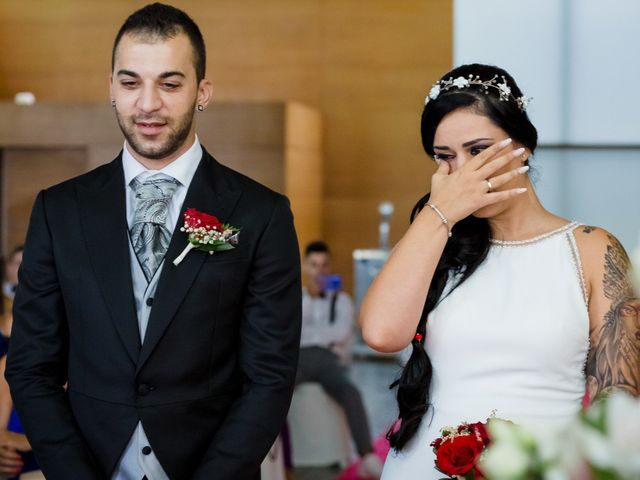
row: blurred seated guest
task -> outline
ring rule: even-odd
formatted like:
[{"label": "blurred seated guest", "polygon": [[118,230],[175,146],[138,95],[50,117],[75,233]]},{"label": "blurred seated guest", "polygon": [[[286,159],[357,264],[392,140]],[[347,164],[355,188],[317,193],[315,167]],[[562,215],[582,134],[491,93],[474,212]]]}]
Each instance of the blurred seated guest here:
[{"label": "blurred seated guest", "polygon": [[4,312],[7,314],[0,314],[0,354],[5,356],[8,346],[7,341],[10,334],[12,317],[11,312],[15,292],[18,282],[18,270],[22,260],[23,246],[21,245],[14,248],[7,257],[3,265],[2,274],[2,306],[0,306],[0,312]]},{"label": "blurred seated guest", "polygon": [[11,311],[15,289],[18,283],[18,270],[21,264],[23,247],[18,245],[8,256],[3,266],[2,301],[0,305],[0,476],[12,478],[18,476],[23,472],[37,470],[38,468],[32,453],[31,448],[14,409],[7,382],[4,377],[9,338],[11,333],[12,319]]},{"label": "blurred seated guest", "polygon": [[318,382],[327,394],[339,404],[345,413],[351,434],[362,461],[358,473],[358,478],[379,478],[382,470],[382,463],[373,452],[370,430],[360,393],[348,377],[343,359],[351,339],[354,323],[354,308],[350,296],[342,291],[340,277],[331,274],[331,255],[327,244],[321,241],[314,241],[306,247],[302,270],[306,280],[306,286],[303,291],[301,348],[296,383],[311,382]]},{"label": "blurred seated guest", "polygon": [[22,244],[13,249],[9,255],[8,255],[4,264],[3,281],[2,288],[4,297],[11,300],[13,299],[18,282],[18,270],[22,261],[22,257],[24,248]]}]

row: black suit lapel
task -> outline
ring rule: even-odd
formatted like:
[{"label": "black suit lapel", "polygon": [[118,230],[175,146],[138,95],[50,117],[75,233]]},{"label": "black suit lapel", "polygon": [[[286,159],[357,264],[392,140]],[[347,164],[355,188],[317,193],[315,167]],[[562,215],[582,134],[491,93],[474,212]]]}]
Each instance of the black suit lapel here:
[{"label": "black suit lapel", "polygon": [[130,267],[129,245],[126,209],[124,177],[120,156],[112,164],[112,168],[106,171],[103,185],[81,185],[77,188],[81,222],[89,256],[97,281],[101,288],[106,303],[122,341],[133,362],[137,363],[140,346],[140,341]]},{"label": "black suit lapel", "polygon": [[233,187],[228,183],[220,166],[205,150],[203,156],[190,185],[176,225],[165,257],[148,324],[138,363],[138,372],[142,368],[173,318],[184,297],[195,279],[207,255],[206,253],[194,249],[188,253],[178,266],[173,265],[173,261],[187,245],[187,235],[180,231],[183,221],[183,213],[188,208],[194,208],[202,212],[214,215],[223,222],[227,221],[241,194],[240,190]]}]

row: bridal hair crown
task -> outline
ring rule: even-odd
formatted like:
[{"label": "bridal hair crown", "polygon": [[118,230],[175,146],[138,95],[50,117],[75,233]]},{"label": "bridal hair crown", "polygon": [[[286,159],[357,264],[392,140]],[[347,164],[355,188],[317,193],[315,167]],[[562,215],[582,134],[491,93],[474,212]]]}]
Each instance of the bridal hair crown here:
[{"label": "bridal hair crown", "polygon": [[524,112],[532,98],[528,98],[524,96],[518,97],[513,96],[510,88],[504,76],[495,75],[489,80],[482,81],[479,76],[471,74],[467,77],[460,76],[456,78],[450,77],[446,80],[440,80],[434,83],[425,99],[425,105],[430,101],[437,99],[440,94],[453,88],[461,89],[473,86],[479,86],[485,94],[489,94],[489,87],[498,90],[500,101],[507,101],[511,100],[515,102],[520,110]]}]

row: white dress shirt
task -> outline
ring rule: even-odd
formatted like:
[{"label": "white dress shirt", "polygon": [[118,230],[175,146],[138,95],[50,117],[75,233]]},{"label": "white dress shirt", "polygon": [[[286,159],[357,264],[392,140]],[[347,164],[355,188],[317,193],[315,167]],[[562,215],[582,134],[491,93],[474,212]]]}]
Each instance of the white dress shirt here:
[{"label": "white dress shirt", "polygon": [[[148,170],[132,156],[126,141],[123,150],[122,158],[126,191],[126,211],[128,227],[131,228],[135,213],[135,193],[131,184],[134,178],[143,183],[150,175],[161,173],[177,180],[179,184],[169,204],[166,227],[172,234],[177,223],[182,221],[181,210],[188,189],[202,156],[202,148],[197,137],[193,145],[181,156],[161,170]],[[145,475],[150,480],[170,480],[158,460],[140,422],[133,433],[112,477],[113,480],[141,480]],[[148,283],[138,262],[131,242],[129,242],[131,268],[136,311],[141,341],[143,344],[153,302],[153,298],[164,263],[160,264],[152,279]]]},{"label": "white dress shirt", "polygon": [[302,320],[301,347],[308,347],[317,346],[330,349],[340,357],[344,358],[345,350],[349,345],[352,336],[354,321],[354,309],[352,299],[344,292],[337,292],[334,321],[330,322],[331,312],[331,306],[333,293],[328,293],[322,297],[312,297],[304,287],[302,299]]}]

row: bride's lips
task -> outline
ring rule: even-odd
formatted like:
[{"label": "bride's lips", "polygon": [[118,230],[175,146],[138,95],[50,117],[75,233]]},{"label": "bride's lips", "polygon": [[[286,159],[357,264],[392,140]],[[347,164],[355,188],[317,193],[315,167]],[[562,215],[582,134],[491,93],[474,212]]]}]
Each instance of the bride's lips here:
[{"label": "bride's lips", "polygon": [[153,136],[159,134],[162,130],[166,124],[162,122],[146,121],[136,121],[135,124],[139,132],[143,135],[149,136]]}]

